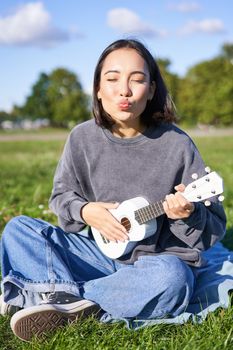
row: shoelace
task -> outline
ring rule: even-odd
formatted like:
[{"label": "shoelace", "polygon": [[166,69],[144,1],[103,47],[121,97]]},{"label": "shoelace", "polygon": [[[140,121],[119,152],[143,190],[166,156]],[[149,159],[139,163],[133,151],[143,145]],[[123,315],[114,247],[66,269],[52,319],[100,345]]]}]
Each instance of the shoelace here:
[{"label": "shoelace", "polygon": [[43,300],[42,299],[41,304],[65,304],[74,302],[80,299],[79,297],[63,292],[51,292],[49,293],[41,293],[41,296]]}]

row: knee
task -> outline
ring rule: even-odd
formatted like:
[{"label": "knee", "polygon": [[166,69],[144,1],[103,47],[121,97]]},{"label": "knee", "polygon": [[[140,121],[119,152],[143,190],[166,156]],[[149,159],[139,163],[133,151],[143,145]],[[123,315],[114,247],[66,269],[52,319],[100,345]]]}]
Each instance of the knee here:
[{"label": "knee", "polygon": [[17,232],[18,232],[19,228],[23,225],[23,221],[28,217],[21,215],[13,218],[9,221],[8,222],[5,227],[3,231],[2,238],[4,239],[8,234],[13,235]]},{"label": "knee", "polygon": [[21,237],[27,235],[31,232],[39,232],[44,226],[44,222],[40,221],[39,219],[35,219],[24,215],[20,215],[13,218],[7,223],[3,231],[2,238],[3,242],[6,239],[13,239],[16,237],[18,240],[19,236]]},{"label": "knee", "polygon": [[150,279],[149,277],[150,282],[149,283],[152,289],[154,288],[157,289],[159,284],[161,288],[164,292],[169,290],[169,293],[174,292],[174,294],[179,293],[183,289],[188,287],[190,291],[193,291],[194,279],[193,273],[191,269],[187,264],[177,257],[173,255],[160,255],[158,256],[147,256],[143,262],[144,266],[148,264],[147,269],[146,269],[149,273]]},{"label": "knee", "polygon": [[2,241],[2,247],[13,247],[17,246],[20,242],[24,242],[24,238],[26,237],[28,230],[27,225],[26,223],[32,218],[22,215],[13,218],[7,223],[4,229],[2,234],[2,238],[1,243]]},{"label": "knee", "polygon": [[22,236],[21,231],[23,231],[22,228],[22,224],[20,221],[22,217],[23,216],[18,216],[13,218],[9,221],[8,222],[4,228],[1,239],[1,251],[3,251],[6,249],[13,249],[16,245],[17,247],[17,242],[21,241],[21,239],[19,239],[19,236]]},{"label": "knee", "polygon": [[190,267],[184,262],[176,256],[169,255],[161,256],[160,267],[164,273],[163,274],[163,282],[165,289],[169,290],[173,290],[175,294],[179,293],[183,290],[188,288],[192,294],[194,283],[194,276],[192,271]]},{"label": "knee", "polygon": [[176,256],[170,255],[160,255],[155,257],[146,257],[145,261],[147,266],[144,266],[148,272],[148,281],[146,287],[146,299],[148,300],[144,308],[141,312],[140,317],[146,318],[163,317],[170,314],[176,316],[186,308],[193,293],[194,281],[193,273],[190,267]]}]

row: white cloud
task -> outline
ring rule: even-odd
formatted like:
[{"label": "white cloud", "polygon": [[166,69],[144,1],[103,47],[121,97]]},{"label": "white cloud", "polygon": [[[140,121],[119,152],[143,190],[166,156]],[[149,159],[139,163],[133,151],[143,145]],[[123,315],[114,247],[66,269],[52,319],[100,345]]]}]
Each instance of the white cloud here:
[{"label": "white cloud", "polygon": [[157,30],[152,26],[144,21],[134,12],[125,8],[117,8],[110,10],[107,15],[107,23],[111,28],[115,29],[121,33],[131,33],[138,34],[150,37],[151,36],[164,36],[168,33],[167,32],[163,30]]},{"label": "white cloud", "polygon": [[203,19],[205,20],[197,21],[191,20],[182,28],[179,31],[180,34],[184,34],[203,33],[212,34],[225,32],[225,30],[223,22],[219,19]]},{"label": "white cloud", "polygon": [[70,39],[70,34],[68,31],[64,31],[56,27],[52,23],[51,16],[46,10],[42,2],[34,2],[25,4],[18,8],[15,12],[10,15],[0,18],[0,45],[7,45],[30,46],[50,47],[55,45],[62,41],[66,41]]},{"label": "white cloud", "polygon": [[168,9],[172,11],[185,12],[195,12],[200,10],[201,8],[200,4],[196,2],[179,2],[181,3],[173,4],[175,3],[168,4]]}]

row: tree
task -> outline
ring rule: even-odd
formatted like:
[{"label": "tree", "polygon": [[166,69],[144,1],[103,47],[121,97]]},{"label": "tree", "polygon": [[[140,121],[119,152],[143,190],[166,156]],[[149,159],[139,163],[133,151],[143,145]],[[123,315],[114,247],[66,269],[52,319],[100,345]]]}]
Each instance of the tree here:
[{"label": "tree", "polygon": [[233,63],[233,44],[226,43],[224,44],[223,45],[221,49],[221,55],[227,59],[231,61],[232,65]]},{"label": "tree", "polygon": [[33,85],[31,94],[27,99],[23,109],[24,115],[30,117],[30,119],[43,118],[49,119],[52,125],[57,126],[62,126],[66,127],[70,122],[76,123],[81,122],[90,118],[89,103],[88,96],[83,92],[82,87],[76,75],[64,68],[57,68],[48,75],[44,73],[41,73],[37,82]]},{"label": "tree", "polygon": [[1,110],[0,111],[0,123],[6,120],[11,120],[11,115],[5,111]]},{"label": "tree", "polygon": [[195,124],[198,122],[206,124],[221,125],[219,124],[227,125],[232,124],[233,106],[232,96],[233,94],[233,81],[231,77],[233,76],[233,66],[227,57],[220,57],[220,56],[211,60],[203,62],[192,67],[187,73],[180,86],[178,106],[183,118],[190,124]]},{"label": "tree", "polygon": [[170,94],[175,104],[176,104],[179,87],[179,82],[180,80],[177,74],[171,73],[170,70],[171,61],[168,59],[157,58],[156,61],[158,65],[163,78]]},{"label": "tree", "polygon": [[27,99],[25,104],[22,108],[22,110],[23,114],[31,119],[42,118],[52,119],[51,110],[51,108],[47,94],[50,83],[50,80],[48,75],[44,73],[41,73],[37,82],[33,85],[31,94]]},{"label": "tree", "polygon": [[75,74],[67,71],[67,70],[61,68],[53,71],[50,76],[50,84],[48,88],[47,95],[50,102],[51,107],[52,119],[53,123],[57,125],[67,125],[67,123],[71,121],[76,122],[81,122],[90,118],[90,112],[88,109],[89,101],[87,95],[82,91],[82,87]]}]

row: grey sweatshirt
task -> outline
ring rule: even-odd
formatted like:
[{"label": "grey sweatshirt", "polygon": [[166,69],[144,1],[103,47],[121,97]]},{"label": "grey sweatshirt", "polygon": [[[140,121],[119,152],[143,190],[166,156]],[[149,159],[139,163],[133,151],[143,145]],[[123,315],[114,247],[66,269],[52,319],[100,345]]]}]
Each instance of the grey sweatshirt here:
[{"label": "grey sweatshirt", "polygon": [[[77,233],[86,227],[80,213],[81,209],[86,203],[99,201],[108,202],[120,202],[135,197],[142,196],[150,203],[164,199],[167,194],[174,193],[174,186],[182,183],[186,185],[193,181],[191,175],[196,172],[199,177],[205,175],[205,166],[197,149],[189,136],[172,124],[149,127],[144,134],[131,138],[117,138],[109,130],[97,126],[94,120],[90,120],[75,127],[69,135],[55,173],[53,190],[49,201],[50,207],[57,216],[59,224],[65,232]],[[174,254],[190,265],[199,266],[203,263],[201,252],[207,249],[224,236],[226,219],[222,205],[213,197],[211,206],[207,207],[201,202],[195,204],[195,210],[188,219],[179,220],[168,219],[166,215],[160,216],[157,220],[157,230],[155,234],[137,243],[132,252],[119,258],[121,262],[128,264],[133,263],[140,255]],[[91,240],[93,238],[89,229]]]}]

